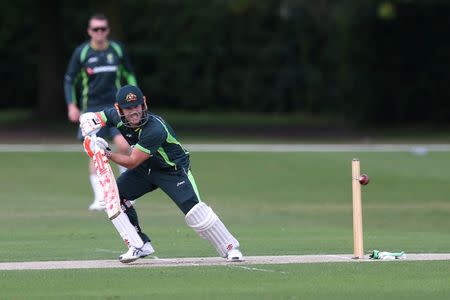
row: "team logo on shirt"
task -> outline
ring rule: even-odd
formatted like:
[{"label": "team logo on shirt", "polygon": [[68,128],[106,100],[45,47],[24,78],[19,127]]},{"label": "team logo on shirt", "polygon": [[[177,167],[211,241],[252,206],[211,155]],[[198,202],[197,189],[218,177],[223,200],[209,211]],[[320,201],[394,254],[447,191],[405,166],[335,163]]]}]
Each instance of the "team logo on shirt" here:
[{"label": "team logo on shirt", "polygon": [[110,64],[114,63],[114,59],[113,54],[109,53],[107,55],[107,62]]},{"label": "team logo on shirt", "polygon": [[89,67],[87,67],[86,70],[86,72],[89,76],[94,74],[94,69]]},{"label": "team logo on shirt", "polygon": [[125,100],[128,102],[132,102],[137,100],[137,96],[133,93],[128,93],[126,96]]},{"label": "team logo on shirt", "polygon": [[87,63],[94,63],[98,62],[99,58],[98,60],[98,57],[94,56],[92,57],[90,57],[87,61]]},{"label": "team logo on shirt", "polygon": [[118,67],[116,66],[96,66],[98,67],[90,68],[92,67],[87,67],[86,70],[87,75],[91,76],[92,75],[99,73],[106,73],[113,72],[117,72]]}]

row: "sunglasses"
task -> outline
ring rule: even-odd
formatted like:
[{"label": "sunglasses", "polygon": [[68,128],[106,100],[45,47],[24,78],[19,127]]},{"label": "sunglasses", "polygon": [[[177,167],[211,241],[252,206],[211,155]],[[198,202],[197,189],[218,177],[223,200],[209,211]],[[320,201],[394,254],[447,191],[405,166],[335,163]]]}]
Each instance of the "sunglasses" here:
[{"label": "sunglasses", "polygon": [[91,28],[92,31],[96,32],[100,31],[104,32],[108,30],[108,27],[94,27],[96,28]]}]

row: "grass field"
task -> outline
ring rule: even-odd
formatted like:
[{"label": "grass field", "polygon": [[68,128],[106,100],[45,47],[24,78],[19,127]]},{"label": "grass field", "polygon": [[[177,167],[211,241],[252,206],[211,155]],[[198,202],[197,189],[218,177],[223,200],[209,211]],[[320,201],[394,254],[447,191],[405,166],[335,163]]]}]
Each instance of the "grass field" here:
[{"label": "grass field", "polygon": [[[392,251],[403,250],[407,253],[436,252],[450,252],[450,202],[448,188],[449,153],[430,153],[423,155],[402,153],[192,153],[193,172],[204,202],[210,204],[240,241],[245,255],[334,254],[352,253],[351,180],[351,160],[354,156],[361,158],[362,170],[371,176],[371,183],[363,189],[364,228],[366,252],[373,249]],[[40,298],[45,299],[78,298],[123,299],[130,298],[181,299],[331,299],[448,299],[450,295],[450,261],[426,262],[403,261],[387,263],[334,263],[287,265],[269,265],[241,268],[237,265],[200,267],[25,271],[0,271],[0,299]],[[50,260],[114,259],[126,249],[104,213],[86,211],[92,197],[87,177],[86,159],[82,153],[2,153],[0,180],[1,199],[0,224],[0,262]],[[216,251],[186,226],[182,215],[168,197],[157,191],[138,200],[137,205],[143,227],[151,236],[159,258],[216,256]]]}]

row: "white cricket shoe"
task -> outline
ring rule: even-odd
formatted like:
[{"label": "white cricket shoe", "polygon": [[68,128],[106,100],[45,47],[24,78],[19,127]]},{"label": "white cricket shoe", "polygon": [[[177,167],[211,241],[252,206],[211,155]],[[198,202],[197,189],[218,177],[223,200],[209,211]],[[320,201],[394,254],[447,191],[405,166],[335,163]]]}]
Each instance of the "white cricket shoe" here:
[{"label": "white cricket shoe", "polygon": [[123,263],[129,263],[141,258],[145,257],[155,252],[150,242],[146,242],[141,248],[138,248],[131,246],[127,252],[119,256],[119,261]]},{"label": "white cricket shoe", "polygon": [[229,250],[226,257],[227,261],[237,262],[244,261],[244,258],[241,252],[238,248],[234,248],[230,250]]},{"label": "white cricket shoe", "polygon": [[91,203],[88,209],[91,211],[104,211],[105,209],[105,204],[104,202],[95,200],[92,204]]}]

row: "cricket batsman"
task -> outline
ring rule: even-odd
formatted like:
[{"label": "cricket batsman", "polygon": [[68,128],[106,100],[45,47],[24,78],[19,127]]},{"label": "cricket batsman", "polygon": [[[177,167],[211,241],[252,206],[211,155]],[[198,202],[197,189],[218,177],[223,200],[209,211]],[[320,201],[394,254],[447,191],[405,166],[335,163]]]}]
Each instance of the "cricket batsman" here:
[{"label": "cricket batsman", "polygon": [[[147,110],[146,98],[138,87],[127,85],[119,89],[116,95],[116,107],[97,112],[89,112],[80,116],[80,126],[82,133],[85,138],[84,147],[89,156],[94,157],[96,151],[103,151],[108,159],[128,169],[117,178],[117,186],[122,210],[125,215],[118,214],[122,221],[118,226],[112,220],[116,228],[122,236],[133,236],[136,232],[129,232],[133,227],[142,241],[136,238],[129,245],[129,250],[118,258],[122,262],[127,263],[149,255],[154,252],[150,239],[141,229],[135,208],[130,202],[158,188],[162,189],[175,203],[185,216],[185,221],[199,236],[208,241],[216,250],[220,256],[225,258],[229,261],[242,261],[243,257],[238,240],[231,234],[213,210],[201,200],[190,166],[189,152],[183,148],[169,124],[159,116],[151,113]],[[88,138],[104,126],[111,127],[116,127],[132,147],[128,155],[116,152],[112,152],[105,140],[101,138]]]}]

